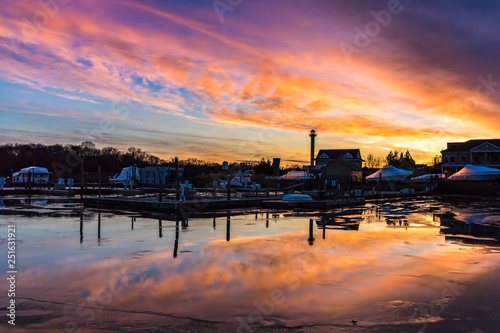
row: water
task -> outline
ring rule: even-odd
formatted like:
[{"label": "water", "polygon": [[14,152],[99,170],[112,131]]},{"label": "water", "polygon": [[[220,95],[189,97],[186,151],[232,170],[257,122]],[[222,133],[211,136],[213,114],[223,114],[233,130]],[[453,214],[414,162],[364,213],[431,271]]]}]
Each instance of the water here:
[{"label": "water", "polygon": [[[453,326],[455,331],[480,328],[486,331],[499,325],[498,287],[486,283],[498,275],[500,263],[499,241],[490,235],[449,234],[444,231],[437,213],[454,212],[456,220],[465,222],[496,221],[500,214],[499,201],[423,199],[400,202],[394,200],[367,204],[363,207],[339,209],[326,213],[257,211],[221,212],[211,216],[185,219],[181,217],[145,215],[123,211],[111,212],[85,209],[78,203],[40,198],[11,198],[0,201],[0,247],[3,254],[7,252],[7,225],[17,225],[17,277],[18,327],[51,331],[102,330],[107,331],[149,328],[153,331],[247,331],[296,327],[304,331],[324,329],[360,329],[386,331],[416,331],[425,326],[430,331]],[[2,306],[6,306],[8,285],[4,279],[0,283]],[[7,260],[1,260],[0,269],[7,272]],[[309,232],[310,222],[313,230],[312,238]]]}]

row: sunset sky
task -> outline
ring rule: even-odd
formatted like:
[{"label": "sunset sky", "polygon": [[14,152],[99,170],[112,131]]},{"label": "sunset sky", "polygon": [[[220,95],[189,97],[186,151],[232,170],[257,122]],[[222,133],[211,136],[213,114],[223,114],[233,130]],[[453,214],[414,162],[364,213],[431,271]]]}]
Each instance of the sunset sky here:
[{"label": "sunset sky", "polygon": [[314,128],[318,132],[317,149],[360,148],[364,158],[369,153],[386,156],[390,149],[409,149],[418,162],[428,162],[450,141],[500,137],[500,4],[496,1],[444,1],[398,0],[370,1],[334,0],[329,1],[225,0],[184,1],[80,0],[0,1],[0,143],[80,143],[89,139],[99,147],[112,146],[125,150],[132,145],[163,158],[177,156],[181,159],[192,157],[215,162],[282,158],[284,164],[307,163],[309,154],[309,131]]}]

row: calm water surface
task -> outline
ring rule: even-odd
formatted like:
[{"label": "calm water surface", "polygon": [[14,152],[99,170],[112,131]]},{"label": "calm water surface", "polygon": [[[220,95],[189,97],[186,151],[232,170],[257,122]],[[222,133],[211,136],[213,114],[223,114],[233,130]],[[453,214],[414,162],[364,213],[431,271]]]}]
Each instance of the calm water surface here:
[{"label": "calm water surface", "polygon": [[[423,199],[402,202],[388,201],[321,213],[258,211],[232,213],[222,212],[212,216],[187,219],[85,209],[81,205],[38,198],[12,198],[0,200],[0,252],[6,254],[7,225],[17,225],[17,235],[19,326],[29,329],[65,330],[135,326],[125,319],[128,315],[167,315],[173,318],[193,318],[217,324],[229,323],[225,330],[245,332],[256,326],[293,327],[339,327],[343,330],[351,327],[372,329],[405,325],[405,331],[416,331],[426,323],[444,323],[458,331],[479,327],[489,333],[498,324],[499,303],[489,299],[474,305],[476,299],[498,291],[498,285],[492,286],[481,280],[498,273],[500,264],[499,243],[494,237],[447,233],[440,225],[440,213],[453,212],[455,220],[467,222],[500,222],[500,201],[474,201]],[[3,279],[0,284],[2,306],[6,305],[7,282]],[[0,269],[7,272],[7,260],[0,260]]]}]

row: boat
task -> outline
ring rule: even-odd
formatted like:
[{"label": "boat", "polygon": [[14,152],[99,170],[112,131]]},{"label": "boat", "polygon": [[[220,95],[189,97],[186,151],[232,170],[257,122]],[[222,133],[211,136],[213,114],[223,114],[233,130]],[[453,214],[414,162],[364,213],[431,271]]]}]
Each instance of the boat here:
[{"label": "boat", "polygon": [[287,194],[283,196],[282,201],[290,201],[294,202],[301,201],[301,202],[306,201],[311,201],[313,200],[311,196],[306,194]]}]

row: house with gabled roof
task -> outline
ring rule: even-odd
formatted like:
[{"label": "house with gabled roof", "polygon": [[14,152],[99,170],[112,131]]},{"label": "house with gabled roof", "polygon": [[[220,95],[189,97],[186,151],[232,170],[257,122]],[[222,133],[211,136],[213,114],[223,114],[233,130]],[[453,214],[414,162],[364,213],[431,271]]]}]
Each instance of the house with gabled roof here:
[{"label": "house with gabled roof", "polygon": [[362,168],[362,161],[361,154],[359,149],[320,149],[315,159],[315,165],[319,168],[327,165],[336,160],[343,160],[347,162],[360,169]]},{"label": "house with gabled roof", "polygon": [[442,172],[448,175],[452,174],[458,171],[468,164],[490,167],[496,168],[500,168],[500,139],[478,139],[476,140],[469,140],[465,142],[455,142],[447,143],[447,149],[441,151],[442,155]]},{"label": "house with gabled roof", "polygon": [[362,161],[361,154],[359,149],[320,149],[314,160],[316,165],[304,167],[317,173],[321,173],[321,178],[329,180],[335,180],[341,182],[360,182],[362,178]]}]

